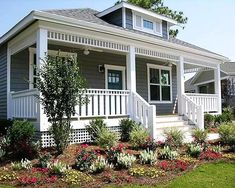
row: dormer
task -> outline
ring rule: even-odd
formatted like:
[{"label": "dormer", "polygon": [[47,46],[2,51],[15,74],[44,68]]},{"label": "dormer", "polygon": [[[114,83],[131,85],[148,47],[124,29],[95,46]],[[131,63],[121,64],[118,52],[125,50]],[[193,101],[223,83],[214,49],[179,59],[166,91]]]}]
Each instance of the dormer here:
[{"label": "dormer", "polygon": [[135,30],[151,34],[167,39],[169,38],[169,28],[177,24],[178,23],[174,20],[165,16],[163,16],[154,12],[134,5],[126,2],[122,2],[101,12],[97,14],[98,17],[111,24],[119,26],[124,28],[129,29]]}]

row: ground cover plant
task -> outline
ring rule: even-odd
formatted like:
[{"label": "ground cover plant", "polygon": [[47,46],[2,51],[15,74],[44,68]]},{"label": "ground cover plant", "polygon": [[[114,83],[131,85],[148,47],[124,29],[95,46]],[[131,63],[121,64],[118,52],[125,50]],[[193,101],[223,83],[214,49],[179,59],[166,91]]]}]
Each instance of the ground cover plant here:
[{"label": "ground cover plant", "polygon": [[[116,140],[115,144],[108,145],[98,144],[98,142],[78,144],[71,145],[66,148],[63,154],[58,155],[55,148],[40,148],[37,155],[30,159],[26,158],[18,159],[13,157],[8,153],[4,159],[1,167],[0,165],[0,184],[17,187],[45,187],[49,188],[60,187],[66,188],[73,187],[104,187],[108,185],[113,186],[136,186],[132,184],[155,186],[164,186],[163,182],[168,185],[170,185],[171,180],[176,181],[178,176],[187,176],[187,174],[197,170],[198,167],[209,164],[221,164],[221,163],[233,165],[235,162],[235,154],[231,148],[231,139],[233,134],[230,125],[221,128],[221,140],[217,141],[209,142],[204,139],[203,131],[198,133],[200,139],[195,139],[191,144],[185,144],[181,141],[181,134],[174,130],[170,135],[166,141],[155,141],[146,134],[147,131],[140,125],[136,124],[137,128],[130,132],[130,142],[123,142]],[[98,131],[96,137],[97,138],[101,137],[102,133]],[[140,138],[137,138],[137,132],[141,133]],[[102,124],[104,122],[98,121]]]}]

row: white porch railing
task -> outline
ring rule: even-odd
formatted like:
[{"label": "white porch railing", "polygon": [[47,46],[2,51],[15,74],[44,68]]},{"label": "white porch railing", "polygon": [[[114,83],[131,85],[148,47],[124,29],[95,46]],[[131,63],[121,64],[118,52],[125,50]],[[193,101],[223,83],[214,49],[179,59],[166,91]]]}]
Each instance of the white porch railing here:
[{"label": "white porch railing", "polygon": [[183,94],[185,95],[182,95],[182,113],[193,123],[199,128],[202,129],[204,129],[204,115],[203,106],[197,104],[191,99],[187,95]]},{"label": "white porch railing", "polygon": [[81,106],[77,106],[76,108],[76,112],[77,114],[80,118],[97,117],[119,116],[127,116],[128,114],[127,110],[128,102],[128,97],[130,92],[126,90],[118,90],[98,89],[88,89],[85,94],[89,101],[87,104]]},{"label": "white porch railing", "polygon": [[200,106],[202,106],[204,112],[218,112],[218,95],[216,94],[206,94],[190,93],[186,93],[186,97],[187,96],[196,104]]},{"label": "white porch railing", "polygon": [[156,106],[152,105],[151,105],[142,98],[138,93],[134,92],[132,92],[130,96],[131,97],[132,105],[131,103],[132,109],[132,113],[131,117],[133,120],[142,124],[150,131],[152,137],[154,138],[155,136],[155,126],[156,110]]},{"label": "white porch railing", "polygon": [[[128,99],[130,92],[126,90],[117,90],[95,89],[88,89],[84,95],[89,99],[89,103],[81,106],[76,106],[76,115],[73,117],[82,118],[100,117],[119,116],[129,116],[127,109],[128,105]],[[38,101],[37,97],[39,93],[35,88],[31,90],[27,90],[16,92],[11,92],[11,108],[12,106],[11,113],[13,118],[33,119],[37,118],[37,111]]]},{"label": "white porch railing", "polygon": [[14,118],[32,119],[36,119],[37,118],[38,104],[38,99],[37,97],[39,93],[38,92],[36,89],[31,89],[33,90],[27,90],[16,92],[11,92],[11,116]]}]

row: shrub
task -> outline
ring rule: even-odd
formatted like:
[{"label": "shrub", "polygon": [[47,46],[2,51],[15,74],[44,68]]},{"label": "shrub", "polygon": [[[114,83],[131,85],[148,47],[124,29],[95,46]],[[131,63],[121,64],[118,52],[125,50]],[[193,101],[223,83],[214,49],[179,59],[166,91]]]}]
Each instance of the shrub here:
[{"label": "shrub", "polygon": [[81,171],[88,171],[92,163],[97,157],[98,152],[94,150],[95,151],[87,151],[84,147],[79,153],[76,159],[76,168]]},{"label": "shrub", "polygon": [[58,161],[60,160],[53,160],[52,162],[48,162],[47,164],[47,168],[49,169],[50,174],[62,176],[66,171],[67,170],[70,168],[65,164],[61,162]]},{"label": "shrub", "polygon": [[51,155],[49,154],[45,154],[43,155],[39,155],[39,166],[43,168],[46,168],[48,163],[49,163],[50,158],[51,160]]},{"label": "shrub", "polygon": [[205,114],[204,117],[204,125],[206,129],[214,127],[215,119],[215,117],[213,115],[209,114]]},{"label": "shrub", "polygon": [[118,168],[123,168],[127,169],[131,167],[136,160],[136,157],[133,155],[125,153],[120,153],[118,154],[117,155],[117,164]]},{"label": "shrub", "polygon": [[4,148],[0,146],[0,160],[1,162],[4,156],[5,156],[6,152]]},{"label": "shrub", "polygon": [[207,150],[205,151],[204,151],[200,154],[199,159],[202,160],[214,160],[219,159],[223,156],[219,153],[217,153],[211,150]]},{"label": "shrub", "polygon": [[228,107],[227,108],[223,108],[222,119],[222,120],[224,123],[228,123],[231,122],[233,114],[231,113],[233,113],[232,108]]},{"label": "shrub", "polygon": [[22,170],[23,169],[27,169],[28,170],[32,168],[32,164],[31,161],[30,161],[27,159],[23,159],[19,162],[15,162],[13,163],[12,161],[11,166],[14,171]]},{"label": "shrub", "polygon": [[118,140],[118,136],[116,132],[113,132],[109,130],[106,128],[102,128],[97,131],[97,136],[95,140],[96,144],[103,148],[107,148],[108,146],[108,148],[112,147],[117,144]]},{"label": "shrub", "polygon": [[66,58],[59,56],[59,52],[57,56],[47,56],[44,61],[44,62],[36,72],[37,74],[37,79],[35,85],[40,93],[39,100],[43,107],[44,112],[46,115],[51,126],[50,130],[55,143],[56,149],[58,153],[62,153],[69,143],[69,141],[71,130],[71,123],[72,117],[76,112],[76,105],[82,106],[88,102],[87,98],[84,94],[86,90],[87,81],[83,77],[78,66],[77,59],[73,57],[68,57]]},{"label": "shrub", "polygon": [[216,153],[221,153],[221,146],[219,145],[214,145],[216,146],[212,146],[211,150]]},{"label": "shrub", "polygon": [[159,167],[165,171],[183,171],[187,170],[188,166],[188,165],[189,164],[184,161],[178,160],[175,160],[171,161],[162,161],[159,163]]},{"label": "shrub", "polygon": [[129,141],[130,139],[130,134],[133,129],[137,124],[136,122],[130,119],[122,119],[119,124],[121,129],[121,140],[125,142]]},{"label": "shrub", "polygon": [[170,150],[172,149],[168,146],[164,146],[164,148],[160,150],[160,158],[163,159],[167,159],[172,160],[177,158],[178,156],[178,155],[177,151]]},{"label": "shrub", "polygon": [[166,145],[172,148],[176,148],[182,145],[184,139],[184,135],[182,131],[177,129],[168,129],[170,130],[166,130],[165,129],[164,134],[166,138],[165,141],[165,145]]},{"label": "shrub", "polygon": [[0,137],[6,135],[9,129],[12,127],[13,121],[9,119],[10,120],[0,119]]},{"label": "shrub", "polygon": [[141,164],[147,164],[154,165],[156,163],[157,159],[157,153],[153,152],[155,151],[147,150],[143,150],[145,151],[140,152],[140,160]]},{"label": "shrub", "polygon": [[111,169],[112,167],[112,166],[108,164],[107,160],[103,157],[102,156],[98,156],[98,157],[91,165],[89,169],[90,172],[93,173],[100,173],[104,171],[105,169],[110,167]]},{"label": "shrub", "polygon": [[198,143],[202,144],[203,142],[204,144],[208,136],[208,132],[206,130],[202,130],[198,128],[194,129],[194,130],[192,134],[193,137],[195,142]]},{"label": "shrub", "polygon": [[158,144],[160,146],[158,143],[160,142],[155,142],[153,138],[149,136],[145,142],[139,146],[141,149],[146,149],[154,151],[156,151]]},{"label": "shrub", "polygon": [[107,129],[107,126],[103,119],[95,119],[91,121],[90,120],[89,125],[86,125],[86,129],[90,135],[92,139],[92,140],[96,140],[97,136],[98,138],[98,133],[99,133],[101,129]]},{"label": "shrub", "polygon": [[70,169],[72,170],[67,170],[64,175],[63,180],[65,182],[72,185],[80,185],[80,186],[85,184],[88,183],[93,182],[93,178],[89,175],[76,170],[74,170]]},{"label": "shrub", "polygon": [[235,145],[235,125],[233,124],[223,124],[225,125],[221,125],[219,128],[219,133],[221,141],[225,144],[227,144],[232,147]]},{"label": "shrub", "polygon": [[13,152],[17,158],[23,158],[28,157],[30,158],[34,156],[37,152],[32,146],[32,139],[35,133],[35,129],[31,122],[25,121],[21,121],[15,120],[17,121],[14,121],[12,126],[10,130],[9,131],[8,135],[10,142],[11,148]]},{"label": "shrub", "polygon": [[196,144],[190,144],[188,147],[187,153],[192,157],[197,157],[195,158],[199,157],[199,156],[203,149],[199,144],[195,145]]},{"label": "shrub", "polygon": [[130,141],[131,145],[135,148],[142,148],[140,147],[144,144],[142,143],[145,143],[149,136],[149,134],[145,128],[140,125],[135,125],[137,126],[134,126],[130,134]]},{"label": "shrub", "polygon": [[109,163],[116,164],[117,162],[117,156],[119,153],[123,153],[127,148],[129,146],[125,145],[124,145],[120,143],[117,145],[119,146],[108,148],[106,151],[107,158]]}]

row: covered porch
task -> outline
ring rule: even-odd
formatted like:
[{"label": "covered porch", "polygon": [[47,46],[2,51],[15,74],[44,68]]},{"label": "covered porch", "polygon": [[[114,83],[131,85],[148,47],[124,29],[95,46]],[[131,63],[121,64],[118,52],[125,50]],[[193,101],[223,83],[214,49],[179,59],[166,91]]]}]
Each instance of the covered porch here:
[{"label": "covered porch", "polygon": [[[101,37],[100,34],[95,37],[82,29],[76,30],[77,32],[62,31],[58,27],[58,31],[42,28],[36,28],[23,33],[11,41],[9,47],[8,62],[9,74],[8,78],[9,82],[8,91],[8,118],[27,119],[32,120],[39,131],[47,131],[49,126],[42,107],[35,96],[39,95],[38,91],[34,88],[33,83],[35,77],[33,65],[40,67],[46,54],[50,55],[57,54],[64,56],[75,56],[78,60],[82,73],[88,82],[89,86],[85,95],[89,97],[90,102],[83,106],[77,106],[75,115],[72,122],[74,129],[83,129],[88,120],[97,117],[101,117],[109,120],[127,117],[141,123],[150,130],[152,136],[154,137],[156,124],[156,115],[171,114],[182,115],[199,127],[203,129],[203,116],[204,112],[212,112],[221,113],[220,83],[218,81],[215,89],[217,93],[212,95],[186,94],[184,91],[184,73],[193,69],[197,66],[214,68],[216,79],[219,80],[220,67],[218,63],[200,60],[201,57],[173,51],[159,46],[156,51],[156,45],[150,44],[146,47],[144,42],[135,44],[133,41],[117,42],[122,40],[106,35]],[[23,39],[25,36],[28,40]]]}]

